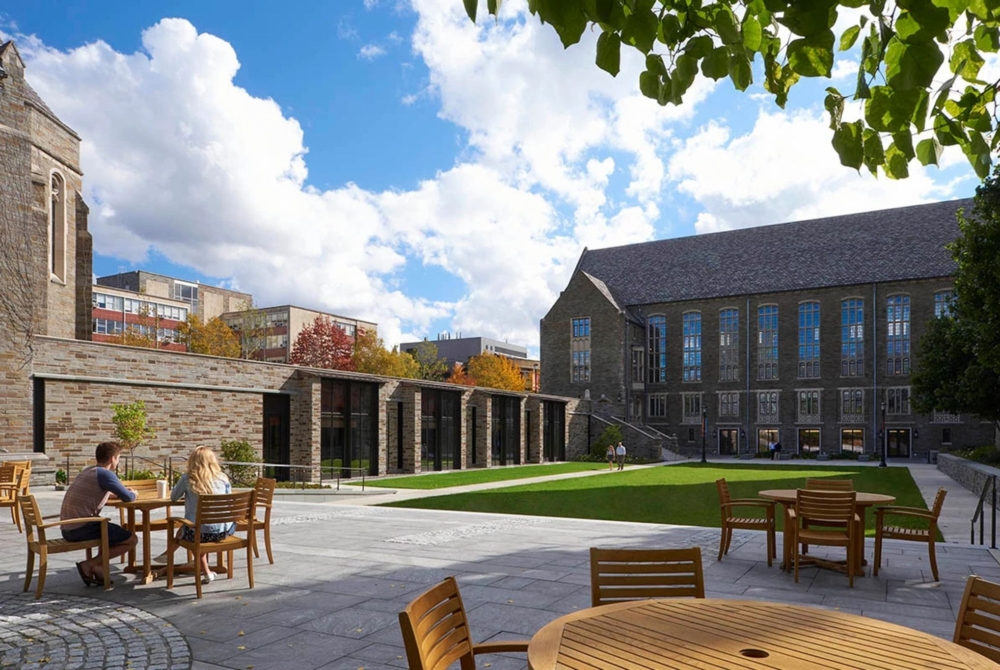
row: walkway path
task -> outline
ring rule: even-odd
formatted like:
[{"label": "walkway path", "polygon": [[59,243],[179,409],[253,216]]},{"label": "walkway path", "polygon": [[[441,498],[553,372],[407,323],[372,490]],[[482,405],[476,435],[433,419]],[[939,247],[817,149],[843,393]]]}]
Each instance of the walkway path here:
[{"label": "walkway path", "polygon": [[[759,532],[736,531],[730,554],[717,563],[718,529],[636,523],[370,507],[367,497],[330,504],[276,502],[272,533],[276,564],[254,562],[256,589],[247,589],[245,561],[237,556],[234,579],[217,579],[196,602],[192,578],[180,578],[170,592],[161,580],[143,586],[115,570],[115,590],[85,589],[72,563],[80,557],[63,553],[52,557],[43,600],[21,593],[25,560],[24,537],[0,518],[0,648],[0,667],[41,667],[46,658],[68,660],[62,667],[188,668],[199,670],[294,668],[334,670],[398,670],[406,666],[396,615],[411,598],[448,574],[458,577],[476,641],[525,638],[556,617],[589,606],[589,546],[673,547],[699,546],[702,550],[708,596],[757,599],[835,608],[917,628],[946,638],[950,637],[965,581],[972,572],[1000,582],[1000,568],[987,549],[951,543],[938,548],[942,582],[931,582],[925,546],[889,540],[879,576],[858,579],[851,590],[844,575],[814,568],[803,569],[799,583],[765,562],[764,539]],[[48,617],[67,617],[86,622],[90,632],[79,641],[67,636],[62,650],[53,636],[62,632]],[[948,481],[949,499],[959,530],[968,505],[957,484]],[[524,654],[485,658],[493,670],[523,670]],[[936,491],[936,468],[913,467],[911,471],[923,491]],[[57,513],[63,494],[36,488],[43,514]],[[30,614],[32,630],[6,627],[2,616]],[[155,554],[163,548],[162,534],[154,539]],[[41,639],[36,631],[44,633],[47,647],[31,647]],[[87,644],[86,658],[78,652],[80,642]],[[507,486],[526,483],[521,480],[490,485]],[[584,476],[615,476],[601,470]]]}]

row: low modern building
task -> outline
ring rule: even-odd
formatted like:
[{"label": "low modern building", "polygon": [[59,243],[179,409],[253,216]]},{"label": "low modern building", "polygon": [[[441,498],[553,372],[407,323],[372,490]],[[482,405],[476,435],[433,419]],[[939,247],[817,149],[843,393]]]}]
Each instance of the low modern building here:
[{"label": "low modern building", "polygon": [[885,449],[890,457],[925,457],[929,451],[980,445],[993,442],[993,426],[975,416],[914,413],[910,401],[912,357],[928,322],[949,309],[956,266],[946,246],[959,235],[955,212],[973,201],[961,200],[583,251],[568,285],[541,322],[542,392],[563,396],[589,396],[606,413],[677,436],[681,451],[699,451],[704,433],[709,453],[766,452],[768,442],[781,441],[784,452],[806,454],[847,452],[874,455]]},{"label": "low modern building", "polygon": [[150,298],[162,298],[187,303],[190,312],[205,322],[226,312],[237,311],[252,305],[252,295],[246,293],[166,276],[155,273],[139,270],[96,278],[96,284],[103,287],[116,288],[139,293]]},{"label": "low modern building", "polygon": [[[470,358],[486,353],[502,355],[510,359],[518,366],[525,381],[525,390],[538,392],[540,384],[540,360],[528,358],[528,351],[526,347],[494,339],[482,337],[452,337],[449,333],[428,341],[436,346],[439,357],[444,359],[449,369],[453,368],[455,364],[465,365]],[[421,342],[405,342],[400,345],[400,351],[414,353]]]},{"label": "low modern building", "polygon": [[283,305],[255,309],[250,311],[237,311],[224,313],[219,317],[236,332],[245,332],[252,328],[255,332],[253,350],[250,357],[259,360],[274,362],[287,363],[296,339],[305,327],[313,324],[317,318],[328,319],[345,331],[347,335],[353,338],[358,330],[377,332],[377,324],[356,319],[303,308],[291,305]]},{"label": "low modern building", "polygon": [[157,348],[186,352],[186,345],[179,343],[178,328],[187,320],[190,303],[161,298],[154,299],[140,293],[98,285],[93,288],[93,331],[92,340],[96,342],[117,342],[125,331],[131,330],[154,339]]}]

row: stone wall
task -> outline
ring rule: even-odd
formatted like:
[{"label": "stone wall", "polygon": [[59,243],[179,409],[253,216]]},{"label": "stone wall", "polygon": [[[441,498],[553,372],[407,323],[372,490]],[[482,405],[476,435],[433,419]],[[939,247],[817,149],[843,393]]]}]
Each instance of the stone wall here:
[{"label": "stone wall", "polygon": [[948,454],[940,453],[937,458],[937,468],[978,497],[987,483],[988,478],[993,475],[1000,475],[1000,469],[971,461],[967,459]]}]

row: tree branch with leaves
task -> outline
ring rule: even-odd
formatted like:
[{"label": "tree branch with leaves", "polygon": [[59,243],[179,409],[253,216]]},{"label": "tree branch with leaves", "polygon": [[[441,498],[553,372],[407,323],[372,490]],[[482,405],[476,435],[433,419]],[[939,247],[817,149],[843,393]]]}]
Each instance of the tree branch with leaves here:
[{"label": "tree branch with leaves", "polygon": [[[991,152],[997,149],[997,82],[980,79],[984,56],[1000,51],[1000,5],[994,0],[910,0],[893,3],[883,0],[632,0],[528,0],[529,11],[554,29],[566,49],[578,42],[586,29],[600,31],[596,47],[596,65],[613,76],[619,74],[622,48],[638,50],[645,58],[645,70],[638,76],[641,93],[663,105],[682,105],[686,93],[700,76],[715,81],[728,79],[738,91],[746,91],[754,82],[755,65],[762,64],[763,86],[777,105],[784,109],[791,89],[804,78],[831,78],[839,51],[843,63],[858,63],[853,92],[827,87],[824,104],[831,120],[832,144],[843,165],[878,175],[879,167],[888,178],[907,178],[911,161],[936,165],[945,146],[959,146],[980,179],[990,174]],[[848,103],[860,103],[860,119],[844,120]],[[479,0],[462,0],[469,17],[475,22]],[[833,28],[844,15],[858,17],[838,35]],[[502,0],[487,0],[488,14],[499,17]]]}]

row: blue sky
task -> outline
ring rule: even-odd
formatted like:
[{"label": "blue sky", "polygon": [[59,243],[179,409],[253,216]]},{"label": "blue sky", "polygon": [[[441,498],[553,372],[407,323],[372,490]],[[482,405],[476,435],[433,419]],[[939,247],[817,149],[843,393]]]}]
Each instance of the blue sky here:
[{"label": "blue sky", "polygon": [[388,344],[448,332],[495,337],[537,349],[538,323],[566,283],[583,249],[970,196],[977,182],[956,151],[947,155],[945,169],[913,169],[909,181],[875,180],[837,165],[821,104],[823,88],[832,83],[848,91],[853,55],[840,56],[834,79],[800,85],[786,110],[777,109],[759,86],[737,95],[728,82],[697,82],[681,108],[660,108],[636,90],[640,59],[628,53],[615,80],[593,66],[595,34],[588,33],[580,45],[564,51],[552,31],[527,15],[524,0],[507,0],[501,21],[467,22],[460,0],[339,0],[335,2],[101,2],[36,0],[0,10],[0,36],[14,38],[27,63],[27,78],[49,104],[84,140],[81,159],[98,275],[139,268],[252,292],[261,305],[289,303],[375,321]]}]

